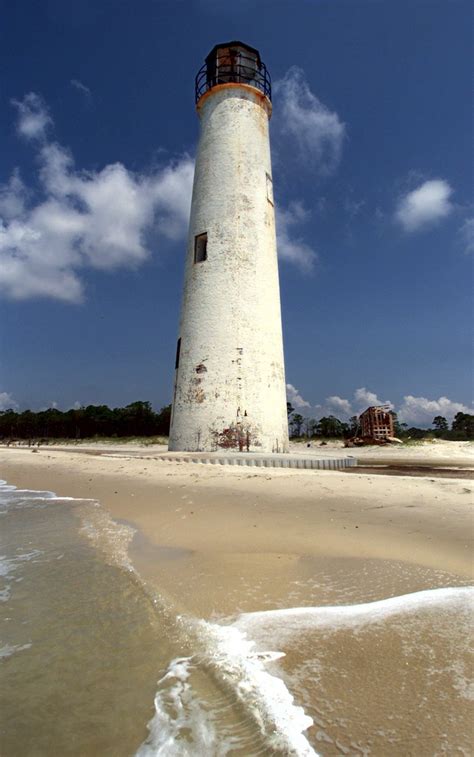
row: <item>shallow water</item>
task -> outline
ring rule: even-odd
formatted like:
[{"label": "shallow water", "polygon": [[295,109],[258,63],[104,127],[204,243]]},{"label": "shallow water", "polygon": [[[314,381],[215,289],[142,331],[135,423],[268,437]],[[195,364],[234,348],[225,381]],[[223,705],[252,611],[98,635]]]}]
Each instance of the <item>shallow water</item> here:
[{"label": "shallow water", "polygon": [[103,558],[79,532],[81,523],[76,513],[78,502],[54,499],[46,492],[35,498],[30,492],[3,492],[0,547],[4,572],[2,585],[6,598],[1,607],[1,646],[4,652],[0,696],[0,751],[2,755],[95,754],[131,754],[146,734],[146,723],[151,716],[156,677],[169,658],[170,651],[161,637],[153,606],[133,575],[115,565],[106,563]]},{"label": "shallow water", "polygon": [[[3,484],[0,488],[0,658],[2,682],[0,689],[0,754],[10,756],[67,754],[74,755],[246,755],[287,754],[356,755],[400,755],[471,754],[469,627],[472,591],[446,588],[348,608],[312,607],[272,611],[265,598],[265,585],[258,588],[262,612],[231,617],[211,622],[177,613],[172,597],[154,583],[145,583],[131,562],[129,545],[144,542],[128,523],[115,523],[97,502],[56,498],[52,493],[21,491]],[[322,566],[307,560],[305,581],[292,577],[279,605],[306,603],[331,596],[342,604],[361,601],[361,585],[369,586],[367,599],[379,598],[381,573],[368,564],[366,577],[348,577],[343,564],[325,576]],[[170,587],[178,564],[190,556],[175,550],[160,557],[171,579],[163,583]],[[389,563],[383,568],[394,576],[394,589],[405,587],[406,577],[401,568]],[[434,585],[447,586],[448,575],[432,571]],[[255,599],[255,588],[249,584],[249,592]]]},{"label": "shallow water", "polygon": [[323,755],[357,754],[412,755],[470,754],[472,746],[472,702],[474,695],[472,680],[472,647],[470,643],[474,597],[473,591],[467,587],[426,591],[381,601],[347,607],[298,608],[280,611],[248,614],[240,617],[235,625],[256,640],[259,646],[277,648],[286,653],[278,662],[280,672],[314,721],[313,737]]},{"label": "shallow water", "polygon": [[[273,724],[239,689],[239,680],[248,674],[244,666],[240,671],[240,646],[229,651],[227,641],[214,636],[219,627],[177,615],[169,601],[145,586],[128,561],[127,546],[134,532],[124,524],[115,524],[96,502],[59,499],[49,492],[28,492],[0,485],[1,558],[0,651],[2,666],[2,685],[0,689],[0,750],[1,756],[70,754],[74,755],[229,754],[278,754],[280,747],[273,735]],[[282,736],[282,749],[287,752],[287,739]]]}]

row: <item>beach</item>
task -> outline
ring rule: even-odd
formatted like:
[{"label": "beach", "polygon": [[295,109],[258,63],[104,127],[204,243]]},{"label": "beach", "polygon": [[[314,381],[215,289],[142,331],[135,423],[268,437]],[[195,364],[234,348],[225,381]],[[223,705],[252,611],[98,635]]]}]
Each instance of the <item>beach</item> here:
[{"label": "beach", "polygon": [[[383,463],[433,465],[431,473],[419,475],[311,470],[209,465],[155,460],[153,448],[98,445],[86,449],[41,447],[34,455],[29,447],[0,448],[0,477],[15,487],[98,503],[81,520],[96,523],[87,536],[92,547],[107,554],[109,562],[135,572],[151,596],[158,597],[169,616],[191,618],[216,634],[224,627],[274,656],[261,672],[275,681],[283,680],[300,722],[294,729],[304,739],[281,747],[282,753],[357,754],[469,754],[471,739],[469,694],[466,681],[469,671],[465,632],[467,597],[464,588],[472,583],[472,479],[466,476],[466,466],[472,465],[472,445],[460,441],[403,448],[293,448],[293,454],[353,455],[365,466]],[[359,607],[344,621],[324,613],[324,608]],[[209,754],[250,753],[247,747],[220,751],[213,745]],[[450,477],[436,476],[436,465],[450,468]],[[254,753],[278,753],[275,743],[269,750]],[[142,728],[146,739],[146,713]]]}]

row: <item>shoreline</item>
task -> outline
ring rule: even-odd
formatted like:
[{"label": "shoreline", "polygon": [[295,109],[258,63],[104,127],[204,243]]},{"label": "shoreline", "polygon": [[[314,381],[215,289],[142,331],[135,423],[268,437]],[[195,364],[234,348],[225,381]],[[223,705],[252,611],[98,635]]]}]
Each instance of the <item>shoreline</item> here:
[{"label": "shoreline", "polygon": [[91,453],[77,454],[45,447],[33,456],[28,448],[0,449],[0,477],[21,488],[46,489],[63,496],[97,500],[115,520],[132,526],[137,531],[129,547],[129,556],[143,578],[172,598],[180,608],[202,617],[224,616],[273,607],[291,607],[299,603],[316,605],[370,601],[444,585],[464,585],[472,581],[473,571],[470,557],[472,485],[468,480],[384,475],[353,471],[350,475],[341,472],[217,466],[167,462],[133,456],[107,457]]},{"label": "shoreline", "polygon": [[[209,744],[225,744],[228,732],[242,739],[240,754],[251,754],[279,742],[282,753],[319,754],[329,757],[356,752],[383,754],[463,751],[469,748],[471,713],[469,631],[472,615],[472,482],[462,478],[418,477],[321,470],[199,465],[128,455],[73,454],[63,450],[0,449],[0,477],[19,488],[50,491],[76,501],[49,500],[48,528],[13,530],[12,555],[44,548],[41,539],[59,539],[38,597],[38,612],[44,626],[44,640],[34,641],[30,657],[42,669],[50,633],[44,597],[71,609],[55,628],[68,641],[74,633],[74,614],[83,611],[81,627],[96,635],[97,643],[80,633],[84,648],[70,672],[75,683],[101,671],[97,710],[104,711],[103,698],[138,714],[126,730],[139,754],[152,754],[172,732],[174,744],[192,741],[196,753],[205,752]],[[10,656],[12,681],[17,671],[31,680],[29,650]],[[58,642],[65,657],[53,679],[53,692],[70,665],[70,644]],[[134,661],[121,690],[102,689],[128,666],[128,654]],[[82,712],[91,705],[87,686],[77,688],[77,708]],[[117,635],[123,667],[108,642],[107,622]],[[67,540],[57,524],[68,518],[75,539]],[[43,513],[40,494],[39,509],[31,508],[28,517],[41,525]],[[130,708],[130,674],[139,689]],[[116,720],[111,718],[109,743],[116,743]],[[49,685],[42,672],[31,686]],[[69,728],[74,735],[78,725],[73,716]],[[31,613],[31,595],[24,611]],[[206,744],[200,737],[204,722]]]}]

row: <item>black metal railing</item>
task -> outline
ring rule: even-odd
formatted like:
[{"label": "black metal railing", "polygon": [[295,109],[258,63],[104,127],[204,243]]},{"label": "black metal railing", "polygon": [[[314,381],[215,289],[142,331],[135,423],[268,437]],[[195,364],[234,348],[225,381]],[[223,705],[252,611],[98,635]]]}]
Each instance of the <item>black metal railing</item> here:
[{"label": "black metal railing", "polygon": [[230,83],[243,83],[256,88],[262,92],[271,102],[271,77],[264,63],[262,62],[258,63],[254,57],[249,57],[239,54],[233,61],[224,63],[212,65],[206,63],[202,66],[197,75],[195,81],[195,96],[196,102],[208,91],[216,85]]}]

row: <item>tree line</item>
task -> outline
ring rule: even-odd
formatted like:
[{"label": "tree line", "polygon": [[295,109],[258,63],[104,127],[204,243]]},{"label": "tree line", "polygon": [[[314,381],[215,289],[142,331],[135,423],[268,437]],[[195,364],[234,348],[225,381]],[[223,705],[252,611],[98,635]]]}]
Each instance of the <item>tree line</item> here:
[{"label": "tree line", "polygon": [[[171,416],[171,404],[154,413],[150,402],[136,401],[122,408],[110,408],[106,405],[91,405],[65,411],[53,408],[36,412],[29,410],[17,412],[12,409],[0,411],[0,439],[82,439],[95,437],[168,436]],[[356,415],[345,422],[332,415],[323,417],[318,420],[304,417],[295,411],[291,404],[287,403],[290,433],[291,437],[322,438],[346,438],[357,435],[360,421]],[[474,415],[459,412],[450,426],[443,416],[433,418],[432,429],[422,429],[399,422],[393,412],[395,435],[400,438],[422,439],[433,435],[440,438],[458,440],[474,439]]]},{"label": "tree line", "polygon": [[[359,416],[352,416],[347,423],[332,415],[326,416],[318,420],[311,418],[306,418],[296,412],[292,405],[288,401],[287,406],[290,434],[294,438],[302,437],[311,438],[349,438],[357,435],[359,428]],[[394,422],[395,437],[402,438],[421,439],[434,436],[445,439],[458,440],[468,440],[474,438],[474,415],[460,412],[456,414],[450,428],[446,418],[437,415],[433,420],[431,429],[423,429],[413,426],[409,427],[407,423],[400,423],[395,412],[391,412]]]},{"label": "tree line", "polygon": [[29,410],[18,412],[11,409],[0,411],[0,439],[30,439],[43,440],[59,438],[68,439],[80,439],[96,437],[168,436],[170,423],[171,405],[165,406],[158,412],[154,412],[150,402],[136,401],[122,408],[110,408],[106,405],[91,405],[65,411],[53,408],[36,412]]}]

